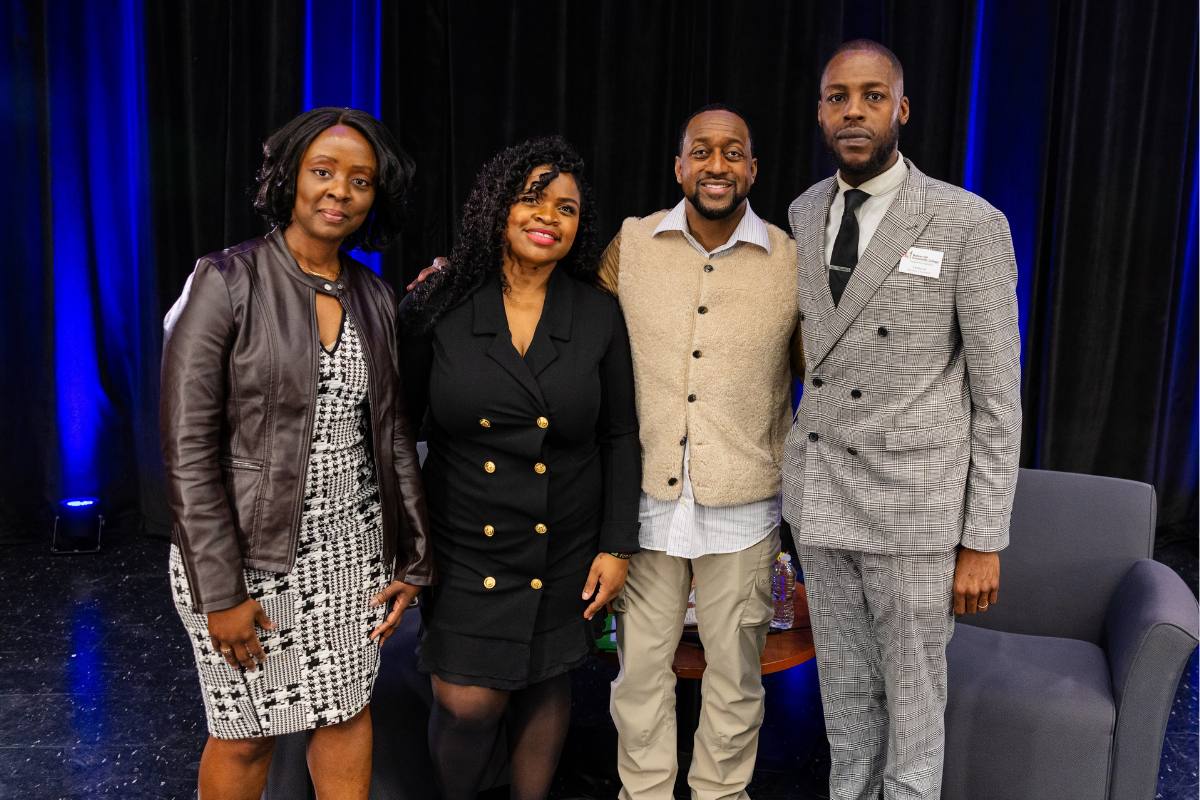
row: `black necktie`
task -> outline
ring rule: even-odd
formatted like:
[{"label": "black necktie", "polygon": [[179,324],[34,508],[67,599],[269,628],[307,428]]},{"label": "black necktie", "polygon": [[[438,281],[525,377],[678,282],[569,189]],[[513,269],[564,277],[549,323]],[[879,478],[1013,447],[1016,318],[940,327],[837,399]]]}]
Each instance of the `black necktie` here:
[{"label": "black necktie", "polygon": [[835,240],[830,263],[829,276],[829,283],[833,301],[837,305],[858,261],[859,227],[855,212],[872,195],[857,189],[849,189],[844,194],[844,209],[839,230]]}]

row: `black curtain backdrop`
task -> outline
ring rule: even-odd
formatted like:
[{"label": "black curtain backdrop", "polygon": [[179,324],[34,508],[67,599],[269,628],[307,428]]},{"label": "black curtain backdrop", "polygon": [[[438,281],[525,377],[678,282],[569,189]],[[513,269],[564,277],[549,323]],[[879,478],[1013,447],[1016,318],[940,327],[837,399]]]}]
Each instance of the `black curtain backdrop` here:
[{"label": "black curtain backdrop", "polygon": [[[1196,133],[1197,11],[1191,1],[1035,0],[756,2],[483,2],[415,0],[382,4],[381,115],[418,163],[418,181],[403,242],[384,257],[383,273],[398,289],[432,257],[449,251],[462,202],[481,163],[502,147],[533,135],[559,132],[574,142],[589,162],[603,233],[614,233],[622,218],[673,205],[680,195],[671,170],[679,123],[693,108],[716,100],[739,106],[751,120],[760,175],[750,198],[758,214],[786,229],[786,204],[811,183],[832,173],[814,121],[820,66],[840,41],[864,35],[888,43],[904,62],[913,117],[901,136],[901,150],[928,174],[957,184],[970,183],[1029,234],[1022,289],[1028,314],[1024,343],[1025,465],[1142,479],[1160,492],[1160,539],[1194,539],[1197,525]],[[304,3],[177,0],[143,4],[155,295],[159,319],[174,300],[197,256],[264,232],[247,196],[264,136],[301,110],[305,54]],[[38,224],[45,210],[36,205],[16,215],[25,232],[19,290],[34,308],[5,322],[7,372],[29,389],[4,401],[5,419],[20,421],[19,446],[4,456],[3,474],[17,476],[11,508],[46,507],[53,499],[53,387],[24,357],[44,358],[48,278]],[[0,146],[32,153],[48,124],[39,106],[45,48],[40,40],[44,3],[18,2],[9,13],[11,85],[4,85],[21,124],[0,132]],[[134,496],[150,523],[165,522],[156,477],[118,467],[111,480],[151,482]],[[326,65],[360,43],[326,39],[316,22],[312,48]],[[35,182],[49,167],[22,163]],[[160,346],[158,329],[148,333],[147,348]]]}]

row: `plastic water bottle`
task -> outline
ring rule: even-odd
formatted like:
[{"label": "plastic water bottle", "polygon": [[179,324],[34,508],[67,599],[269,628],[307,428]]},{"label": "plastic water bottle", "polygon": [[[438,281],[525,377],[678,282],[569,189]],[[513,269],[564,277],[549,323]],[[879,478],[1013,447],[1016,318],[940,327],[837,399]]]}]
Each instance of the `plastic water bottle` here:
[{"label": "plastic water bottle", "polygon": [[784,630],[792,629],[794,622],[794,602],[796,573],[791,561],[791,555],[785,552],[780,552],[777,556],[772,568],[772,579],[771,583],[774,612],[770,625],[771,629]]}]

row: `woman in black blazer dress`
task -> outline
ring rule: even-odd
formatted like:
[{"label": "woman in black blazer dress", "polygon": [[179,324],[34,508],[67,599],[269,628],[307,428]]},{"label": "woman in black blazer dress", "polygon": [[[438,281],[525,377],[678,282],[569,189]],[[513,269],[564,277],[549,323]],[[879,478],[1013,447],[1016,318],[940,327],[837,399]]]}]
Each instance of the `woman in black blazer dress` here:
[{"label": "woman in black blazer dress", "polygon": [[596,287],[597,242],[593,202],[581,177],[582,161],[564,140],[554,137],[509,148],[484,167],[465,206],[463,227],[449,266],[416,289],[401,305],[402,322],[412,333],[405,362],[411,414],[418,420],[428,406],[425,480],[439,580],[426,599],[420,666],[433,674],[435,704],[430,723],[430,747],[444,798],[474,797],[501,721],[507,719],[515,797],[543,797],[548,791],[570,718],[569,670],[587,658],[591,642],[589,619],[623,586],[629,555],[637,549],[640,458],[630,355],[624,322],[616,300]]}]

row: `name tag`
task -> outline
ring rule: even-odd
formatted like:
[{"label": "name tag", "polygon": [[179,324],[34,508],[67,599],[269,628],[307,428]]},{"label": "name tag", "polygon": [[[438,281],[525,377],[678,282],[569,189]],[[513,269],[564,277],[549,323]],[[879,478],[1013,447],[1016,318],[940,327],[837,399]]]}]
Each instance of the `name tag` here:
[{"label": "name tag", "polygon": [[940,277],[940,270],[944,252],[912,246],[900,260],[898,270],[903,273],[919,275],[925,277],[936,278]]}]

